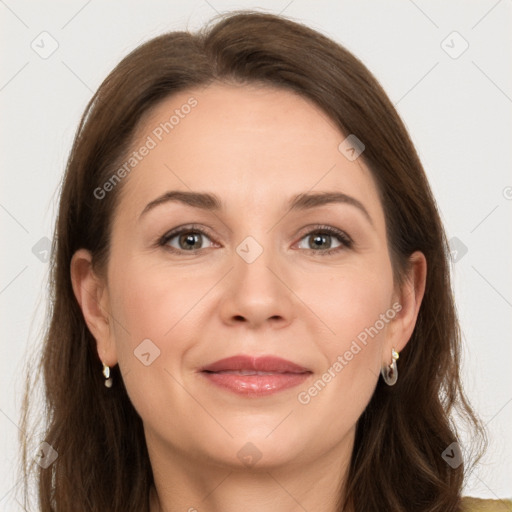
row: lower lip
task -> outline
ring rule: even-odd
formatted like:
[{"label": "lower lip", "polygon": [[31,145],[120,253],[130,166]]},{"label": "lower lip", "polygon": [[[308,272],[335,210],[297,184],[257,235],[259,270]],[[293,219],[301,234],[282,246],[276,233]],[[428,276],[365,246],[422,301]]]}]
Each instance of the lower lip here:
[{"label": "lower lip", "polygon": [[312,373],[278,373],[271,375],[245,375],[222,373],[217,373],[201,372],[208,380],[216,385],[227,389],[240,395],[249,396],[266,396],[302,384]]}]

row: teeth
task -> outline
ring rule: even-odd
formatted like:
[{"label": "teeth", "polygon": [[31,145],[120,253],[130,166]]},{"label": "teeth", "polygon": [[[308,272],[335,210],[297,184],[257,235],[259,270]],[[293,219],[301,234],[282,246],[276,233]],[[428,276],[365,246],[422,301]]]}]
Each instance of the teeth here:
[{"label": "teeth", "polygon": [[235,374],[247,376],[254,375],[274,375],[278,372],[266,372],[250,370],[228,370],[224,371],[220,371],[215,373],[230,374]]}]

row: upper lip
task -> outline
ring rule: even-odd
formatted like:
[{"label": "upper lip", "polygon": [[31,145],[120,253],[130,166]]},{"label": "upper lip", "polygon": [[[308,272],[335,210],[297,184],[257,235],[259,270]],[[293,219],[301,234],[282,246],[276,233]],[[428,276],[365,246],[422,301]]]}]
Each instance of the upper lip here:
[{"label": "upper lip", "polygon": [[286,373],[306,373],[311,371],[308,369],[285,359],[269,355],[257,356],[239,355],[234,356],[222,359],[201,368],[200,371],[216,372],[234,370],[249,370],[265,372]]}]

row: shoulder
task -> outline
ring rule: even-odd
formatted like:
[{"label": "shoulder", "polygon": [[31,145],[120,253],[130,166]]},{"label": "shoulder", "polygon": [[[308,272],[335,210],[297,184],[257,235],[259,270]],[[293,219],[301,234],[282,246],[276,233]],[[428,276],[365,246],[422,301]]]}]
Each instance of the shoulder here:
[{"label": "shoulder", "polygon": [[512,500],[505,499],[495,500],[474,498],[472,497],[463,497],[461,502],[460,512],[512,512]]}]

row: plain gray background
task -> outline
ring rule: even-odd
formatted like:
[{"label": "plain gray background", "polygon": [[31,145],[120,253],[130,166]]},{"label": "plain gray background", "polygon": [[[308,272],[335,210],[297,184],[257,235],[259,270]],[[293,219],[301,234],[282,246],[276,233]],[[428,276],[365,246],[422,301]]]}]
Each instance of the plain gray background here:
[{"label": "plain gray background", "polygon": [[464,346],[464,384],[470,399],[489,429],[490,447],[484,459],[470,477],[463,494],[491,498],[512,497],[512,446],[511,439],[512,413],[511,330],[512,294],[511,241],[512,179],[511,170],[512,100],[512,0],[459,1],[381,0],[351,2],[288,0],[269,2],[190,1],[102,2],[98,0],[38,2],[0,0],[2,59],[0,70],[0,97],[2,116],[0,219],[2,234],[0,280],[1,336],[0,369],[0,510],[20,510],[15,493],[20,408],[26,355],[35,351],[40,343],[45,310],[48,269],[45,250],[52,235],[58,197],[58,189],[79,117],[96,88],[121,58],[143,41],[170,30],[196,29],[218,12],[247,8],[283,14],[304,23],[343,44],[367,65],[384,87],[407,126],[425,167],[453,248],[454,291],[463,332]]}]

